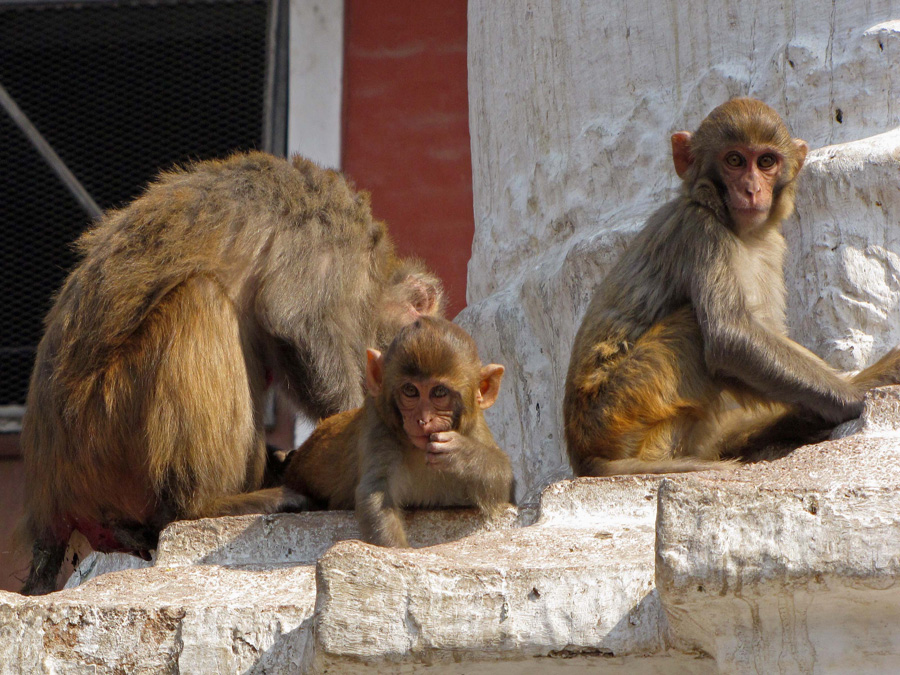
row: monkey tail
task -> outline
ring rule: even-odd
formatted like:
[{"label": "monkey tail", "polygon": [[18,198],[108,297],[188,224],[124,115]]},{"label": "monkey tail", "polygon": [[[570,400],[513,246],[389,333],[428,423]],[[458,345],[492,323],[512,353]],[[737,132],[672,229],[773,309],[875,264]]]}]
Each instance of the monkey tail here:
[{"label": "monkey tail", "polygon": [[[835,425],[824,420],[812,413],[795,409],[774,407],[769,418],[748,427],[743,434],[735,434],[726,444],[722,454],[738,456],[745,461],[760,461],[774,459],[784,456],[798,446],[825,441]],[[863,392],[876,387],[900,384],[900,348],[894,348],[873,364],[851,377],[850,381]]]},{"label": "monkey tail", "polygon": [[869,366],[851,378],[853,383],[866,390],[877,387],[900,384],[900,348],[894,348],[873,364]]},{"label": "monkey tail", "polygon": [[707,460],[691,457],[674,458],[655,460],[644,460],[633,458],[614,460],[606,460],[601,458],[593,457],[585,459],[579,468],[578,476],[600,476],[679,473],[714,470],[724,470],[736,468],[741,464],[735,460]]}]

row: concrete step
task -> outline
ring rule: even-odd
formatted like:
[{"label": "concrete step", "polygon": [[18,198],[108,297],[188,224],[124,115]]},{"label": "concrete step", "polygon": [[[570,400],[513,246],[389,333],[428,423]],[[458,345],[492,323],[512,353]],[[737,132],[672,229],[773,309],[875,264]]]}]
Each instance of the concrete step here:
[{"label": "concrete step", "polygon": [[[335,542],[360,538],[360,532],[353,513],[346,511],[321,511],[296,514],[280,514],[206,519],[173,523],[161,534],[158,555],[159,565],[180,566],[199,564],[234,565],[255,564],[314,564]],[[484,521],[475,509],[452,509],[437,511],[410,511],[404,514],[409,544],[416,548],[454,540],[480,532],[528,525],[536,519],[536,507],[510,508],[499,518],[489,523]]]},{"label": "concrete step", "polygon": [[260,568],[201,565],[186,568],[157,567],[107,573],[77,588],[62,591],[40,598],[27,598],[11,593],[0,593],[0,673],[136,673],[298,673],[309,645],[316,590],[313,566],[280,566]]},{"label": "concrete step", "polygon": [[332,512],[215,519],[174,524],[164,532],[155,566],[106,573],[71,589],[34,599],[0,592],[0,673],[279,673],[414,672],[433,665],[448,673],[537,672],[557,669],[629,673],[890,672],[900,658],[900,557],[900,438],[893,410],[900,404],[900,387],[873,392],[856,434],[798,450],[786,458],[732,470],[665,477],[636,476],[562,481],[546,487],[537,506],[508,511],[497,523],[484,523],[473,510],[417,511],[406,516],[410,538],[419,548],[394,551],[361,543],[351,512]]},{"label": "concrete step", "polygon": [[[541,506],[542,519],[534,526],[474,535],[461,540],[424,549],[395,551],[351,541],[338,543],[320,559],[317,567],[316,670],[329,671],[340,665],[362,664],[369,666],[408,662],[445,665],[460,661],[489,662],[510,658],[587,655],[665,657],[664,620],[653,584],[653,528],[657,479],[629,478],[586,485],[579,481],[556,485]],[[584,518],[563,521],[566,515],[553,507],[569,502]],[[603,509],[613,503],[616,516],[603,523]]]},{"label": "concrete step", "polygon": [[900,386],[870,392],[863,417],[836,430],[833,441],[800,448],[784,459],[683,482],[665,479],[660,486],[656,547],[656,583],[678,646],[712,654],[723,672],[896,672],[900,658],[900,484]]},{"label": "concrete step", "polygon": [[426,545],[462,533],[461,540],[398,551],[372,546],[352,539],[357,533],[351,513],[336,512],[229,518],[175,524],[164,533],[155,567],[106,573],[75,588],[36,599],[6,593],[0,596],[0,630],[11,639],[0,641],[0,658],[1,672],[299,672],[343,672],[361,668],[392,673],[399,667],[438,664],[472,673],[471,665],[537,668],[573,667],[573,658],[585,667],[635,668],[655,672],[665,662],[664,672],[696,672],[696,655],[668,651],[664,637],[665,619],[653,586],[653,539],[657,478],[632,477],[607,480],[566,481],[547,488],[539,509],[527,507],[488,528],[472,510],[421,512],[407,515],[411,541]]}]

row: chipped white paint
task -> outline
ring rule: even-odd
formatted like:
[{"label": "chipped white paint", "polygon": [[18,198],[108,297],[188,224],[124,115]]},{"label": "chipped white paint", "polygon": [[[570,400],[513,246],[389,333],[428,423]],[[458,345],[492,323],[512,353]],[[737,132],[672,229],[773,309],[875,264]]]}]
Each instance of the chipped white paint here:
[{"label": "chipped white paint", "polygon": [[900,494],[895,490],[873,489],[796,490],[777,485],[764,490],[752,485],[739,489],[734,486],[676,485],[667,480],[661,487],[657,550],[657,583],[678,645],[698,648],[714,656],[721,672],[790,673],[830,672],[834,673],[889,672],[896,669],[900,646],[900,590],[895,582],[900,572],[897,544],[900,539]]}]

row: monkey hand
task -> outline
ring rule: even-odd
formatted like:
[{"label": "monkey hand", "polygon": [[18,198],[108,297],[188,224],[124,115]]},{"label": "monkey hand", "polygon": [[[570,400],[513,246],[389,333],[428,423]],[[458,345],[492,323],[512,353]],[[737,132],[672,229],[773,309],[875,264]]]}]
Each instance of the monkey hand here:
[{"label": "monkey hand", "polygon": [[429,442],[425,447],[426,453],[425,464],[439,468],[448,468],[457,461],[456,458],[460,450],[466,448],[465,437],[456,431],[444,431],[431,434]]}]

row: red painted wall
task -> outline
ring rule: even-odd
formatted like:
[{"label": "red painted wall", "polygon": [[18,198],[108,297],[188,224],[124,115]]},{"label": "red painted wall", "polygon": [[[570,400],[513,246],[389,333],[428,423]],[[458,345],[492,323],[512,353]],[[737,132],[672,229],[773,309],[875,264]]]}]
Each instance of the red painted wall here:
[{"label": "red painted wall", "polygon": [[454,317],[465,305],[466,274],[474,230],[467,88],[467,24],[465,0],[346,0],[343,138],[342,170],[361,188],[371,192],[374,216],[387,222],[401,255],[414,255],[424,259],[443,280],[448,298],[448,317]]}]

